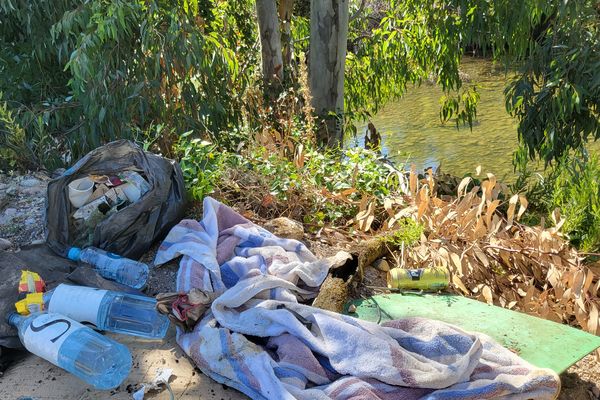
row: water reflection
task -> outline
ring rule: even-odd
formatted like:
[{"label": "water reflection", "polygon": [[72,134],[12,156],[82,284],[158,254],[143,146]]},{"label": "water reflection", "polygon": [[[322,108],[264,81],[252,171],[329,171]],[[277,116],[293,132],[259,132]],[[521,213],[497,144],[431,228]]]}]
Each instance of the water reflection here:
[{"label": "water reflection", "polygon": [[[466,173],[474,173],[476,166],[481,165],[484,172],[492,172],[508,181],[513,180],[512,153],[517,145],[516,121],[506,113],[503,92],[506,80],[505,70],[489,61],[479,59],[465,58],[462,68],[478,86],[481,98],[478,107],[477,122],[471,131],[467,126],[457,130],[453,123],[441,124],[439,116],[441,91],[433,85],[424,84],[420,87],[411,89],[401,100],[388,105],[372,120],[382,137],[383,153],[398,162],[403,162],[408,159],[420,169],[442,165],[442,170],[461,176]],[[358,128],[358,137],[351,140],[351,145],[362,145],[366,124],[360,124]]]}]

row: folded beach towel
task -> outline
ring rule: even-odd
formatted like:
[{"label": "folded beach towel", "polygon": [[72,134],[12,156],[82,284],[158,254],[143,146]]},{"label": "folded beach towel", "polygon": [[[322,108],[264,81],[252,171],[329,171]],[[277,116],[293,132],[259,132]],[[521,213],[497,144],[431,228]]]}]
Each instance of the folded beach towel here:
[{"label": "folded beach towel", "polygon": [[255,399],[555,399],[559,391],[561,381],[553,371],[534,367],[483,334],[467,332],[442,322],[418,318],[403,319],[379,325],[301,304],[297,300],[314,297],[329,269],[343,263],[348,255],[319,260],[300,242],[276,237],[213,199],[204,200],[204,219],[200,222],[185,220],[174,228],[162,244],[156,258],[157,265],[183,254],[177,279],[177,289],[182,294],[198,288],[216,297],[210,309],[190,333],[178,328],[178,343],[206,375],[235,388]]}]

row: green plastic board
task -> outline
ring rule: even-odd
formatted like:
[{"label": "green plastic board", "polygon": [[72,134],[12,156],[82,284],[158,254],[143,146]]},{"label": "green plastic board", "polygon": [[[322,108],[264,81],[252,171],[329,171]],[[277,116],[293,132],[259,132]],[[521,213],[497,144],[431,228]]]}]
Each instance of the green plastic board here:
[{"label": "green plastic board", "polygon": [[490,336],[506,347],[514,351],[527,361],[536,366],[551,369],[560,374],[586,355],[600,346],[600,337],[568,326],[495,306],[488,305],[478,301],[455,295],[440,295],[390,294],[375,296],[371,298],[356,300],[346,305],[346,315],[350,304],[356,305],[356,312],[349,315],[374,322],[411,317],[421,317],[439,320],[455,325],[467,331],[481,332]]}]

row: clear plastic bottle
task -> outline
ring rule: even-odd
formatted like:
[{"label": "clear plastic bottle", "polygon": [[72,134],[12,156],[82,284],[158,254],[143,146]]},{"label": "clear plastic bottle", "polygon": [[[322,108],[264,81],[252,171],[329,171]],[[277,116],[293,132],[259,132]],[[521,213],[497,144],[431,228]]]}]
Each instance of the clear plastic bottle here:
[{"label": "clear plastic bottle", "polygon": [[103,277],[131,287],[135,289],[140,289],[145,286],[148,278],[149,270],[147,265],[143,263],[122,257],[116,254],[92,247],[82,249],[75,247],[69,249],[67,257],[74,261],[82,261],[95,267],[99,274]]},{"label": "clear plastic bottle", "polygon": [[62,314],[79,322],[87,322],[93,324],[100,330],[137,336],[149,339],[163,339],[169,327],[169,319],[156,311],[156,299],[149,297],[87,287],[62,284],[54,289],[43,294],[44,308],[50,312]]},{"label": "clear plastic bottle", "polygon": [[105,337],[89,328],[63,315],[52,313],[36,313],[25,317],[13,312],[8,318],[8,323],[18,329],[20,340],[28,351],[62,368],[88,383],[97,389],[111,389],[120,385],[128,375],[132,366],[132,359],[129,350],[123,345],[109,338]]}]

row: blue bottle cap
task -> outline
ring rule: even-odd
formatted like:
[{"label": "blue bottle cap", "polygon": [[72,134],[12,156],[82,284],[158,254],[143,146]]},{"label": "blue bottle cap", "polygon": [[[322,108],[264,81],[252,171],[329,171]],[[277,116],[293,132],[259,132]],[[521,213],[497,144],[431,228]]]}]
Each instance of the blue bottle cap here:
[{"label": "blue bottle cap", "polygon": [[71,247],[68,252],[67,257],[68,258],[71,260],[75,261],[79,261],[80,259],[80,257],[81,249],[76,247]]}]

